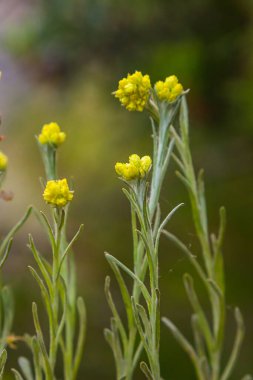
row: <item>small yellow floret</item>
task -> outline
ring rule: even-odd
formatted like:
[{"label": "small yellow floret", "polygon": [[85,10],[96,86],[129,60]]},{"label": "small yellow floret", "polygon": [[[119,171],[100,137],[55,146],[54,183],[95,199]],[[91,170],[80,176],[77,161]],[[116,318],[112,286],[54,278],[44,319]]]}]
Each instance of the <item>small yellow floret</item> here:
[{"label": "small yellow floret", "polygon": [[115,96],[127,110],[132,111],[143,111],[149,97],[151,86],[150,79],[149,75],[142,75],[142,73],[136,70],[134,74],[128,74],[128,76],[119,81],[118,89],[113,93]]},{"label": "small yellow floret", "polygon": [[139,172],[138,168],[134,165],[130,163],[121,163],[117,162],[115,166],[115,170],[118,175],[128,181],[138,178]]},{"label": "small yellow floret", "polygon": [[132,154],[129,158],[129,162],[127,163],[116,163],[115,168],[116,173],[121,177],[127,181],[129,181],[140,178],[144,178],[145,176],[148,172],[151,166],[152,162],[151,158],[148,156],[143,156],[141,159],[140,156],[136,154]]},{"label": "small yellow floret", "polygon": [[129,156],[129,163],[132,164],[138,168],[139,168],[141,164],[141,160],[140,156],[136,154],[133,154]]},{"label": "small yellow floret", "polygon": [[52,180],[48,181],[45,189],[43,195],[44,200],[48,203],[54,205],[54,206],[63,207],[69,202],[73,199],[73,191],[70,191],[69,188],[66,178],[61,180]]},{"label": "small yellow floret", "polygon": [[141,158],[140,173],[141,177],[143,177],[147,174],[151,167],[152,163],[151,157],[149,156],[144,156]]},{"label": "small yellow floret", "polygon": [[44,125],[40,134],[38,137],[39,142],[42,144],[52,144],[56,146],[57,147],[62,144],[65,140],[67,135],[63,132],[62,132],[58,124],[54,122],[50,122],[52,123],[46,124]]},{"label": "small yellow floret", "polygon": [[7,167],[8,163],[8,158],[4,153],[0,151],[0,171],[5,171]]},{"label": "small yellow floret", "polygon": [[159,81],[155,84],[155,88],[157,95],[160,100],[165,100],[169,102],[173,102],[178,96],[182,94],[183,90],[183,85],[178,82],[178,78],[174,75],[167,77],[163,83],[163,81]]}]

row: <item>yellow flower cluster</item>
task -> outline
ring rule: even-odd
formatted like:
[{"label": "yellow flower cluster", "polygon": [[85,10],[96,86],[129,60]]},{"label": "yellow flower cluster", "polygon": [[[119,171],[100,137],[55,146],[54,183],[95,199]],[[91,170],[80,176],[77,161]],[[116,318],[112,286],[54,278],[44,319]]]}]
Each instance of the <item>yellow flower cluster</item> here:
[{"label": "yellow flower cluster", "polygon": [[8,162],[8,158],[7,157],[4,153],[0,151],[0,171],[5,171],[7,167]]},{"label": "yellow flower cluster", "polygon": [[67,135],[63,132],[62,132],[58,124],[54,122],[50,122],[52,123],[46,124],[44,125],[40,134],[38,137],[39,142],[42,144],[52,144],[56,146],[57,147],[62,144],[65,140]]},{"label": "yellow flower cluster", "polygon": [[183,90],[183,85],[178,82],[178,78],[174,75],[171,75],[164,80],[166,81],[159,81],[155,84],[155,88],[157,95],[160,100],[165,100],[169,102],[173,102],[178,96],[182,94]]},{"label": "yellow flower cluster", "polygon": [[46,187],[43,194],[43,197],[46,202],[52,205],[60,207],[63,207],[69,202],[73,199],[73,191],[70,191],[69,188],[66,178],[61,180],[51,180],[47,182]]},{"label": "yellow flower cluster", "polygon": [[118,89],[114,93],[115,97],[119,99],[121,103],[127,110],[132,111],[143,111],[149,97],[151,86],[149,75],[144,75],[139,71],[135,71],[135,74],[128,74],[128,76],[119,81]]},{"label": "yellow flower cluster", "polygon": [[150,156],[143,156],[141,159],[140,156],[136,154],[132,154],[129,158],[129,162],[127,163],[119,163],[121,162],[116,163],[115,168],[116,173],[121,177],[126,180],[129,181],[139,178],[144,178],[150,169],[152,162]]}]

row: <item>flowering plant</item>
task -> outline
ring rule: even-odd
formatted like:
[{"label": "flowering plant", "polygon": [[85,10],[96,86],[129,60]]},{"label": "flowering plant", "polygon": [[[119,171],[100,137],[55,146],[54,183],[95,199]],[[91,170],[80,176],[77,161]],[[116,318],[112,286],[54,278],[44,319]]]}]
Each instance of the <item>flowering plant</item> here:
[{"label": "flowering plant", "polygon": [[[167,318],[163,318],[163,322],[170,330],[182,347],[190,355],[198,380],[226,380],[230,378],[238,357],[244,334],[244,323],[239,309],[235,307],[235,317],[237,328],[234,344],[228,362],[223,366],[222,355],[225,336],[225,293],[222,245],[225,228],[225,208],[220,208],[220,225],[218,235],[209,235],[204,188],[203,171],[196,177],[190,150],[188,116],[185,91],[175,75],[167,77],[164,81],[158,81],[152,89],[149,76],[136,72],[120,81],[118,89],[114,94],[128,111],[147,111],[150,115],[153,134],[153,150],[152,169],[149,188],[147,172],[140,176],[141,160],[138,155],[130,155],[128,164],[117,163],[115,167],[116,172],[128,187],[122,190],[130,202],[133,240],[133,269],[129,268],[113,256],[106,254],[107,259],[113,270],[119,285],[127,316],[127,327],[123,322],[113,301],[110,291],[110,277],[106,278],[105,288],[107,299],[113,315],[111,319],[111,328],[105,330],[105,336],[111,347],[114,355],[117,379],[131,379],[144,347],[148,363],[141,362],[140,367],[148,380],[162,380],[159,356],[160,332],[160,302],[159,279],[159,242],[162,233],[171,240],[182,250],[196,270],[206,289],[211,306],[212,320],[209,322],[195,289],[193,278],[188,273],[184,277],[184,285],[193,310],[192,325],[195,342],[195,347],[187,340],[176,326]],[[199,259],[175,236],[164,228],[180,205],[176,206],[162,222],[159,204],[160,192],[171,156],[180,168],[177,174],[184,184],[189,194],[194,224],[199,241],[204,267],[199,263]],[[132,289],[128,289],[122,273],[128,274],[132,280]],[[179,124],[179,131],[172,126]],[[247,374],[243,379],[252,379]],[[149,161],[148,171],[150,169],[151,157]],[[174,153],[175,147],[178,154]]]},{"label": "flowering plant", "polygon": [[45,230],[51,247],[52,259],[50,263],[38,250],[31,235],[29,237],[29,247],[34,257],[38,270],[31,266],[29,268],[41,291],[49,327],[49,341],[47,349],[46,339],[41,326],[39,318],[37,303],[33,302],[32,310],[36,336],[25,335],[24,339],[32,352],[34,373],[29,360],[21,356],[19,363],[23,376],[18,370],[13,370],[17,380],[25,378],[40,380],[44,378],[51,380],[56,379],[56,364],[59,359],[59,351],[63,361],[63,372],[62,377],[66,380],[76,380],[84,348],[86,328],[86,313],[83,298],[76,295],[76,272],[72,249],[74,243],[82,231],[82,224],[70,242],[67,241],[66,233],[68,206],[73,199],[74,193],[69,187],[67,179],[57,179],[56,155],[58,146],[65,140],[65,134],[55,122],[43,126],[42,131],[38,138],[38,143],[42,154],[47,180],[43,195],[44,201],[50,205],[52,224],[43,212],[35,211]]}]

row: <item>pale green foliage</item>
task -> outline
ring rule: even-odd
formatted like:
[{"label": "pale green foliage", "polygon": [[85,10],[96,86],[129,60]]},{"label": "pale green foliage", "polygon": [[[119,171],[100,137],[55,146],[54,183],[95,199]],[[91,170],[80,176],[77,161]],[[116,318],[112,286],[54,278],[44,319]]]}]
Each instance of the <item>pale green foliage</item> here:
[{"label": "pale green foliage", "polygon": [[[12,292],[8,286],[1,286],[0,293],[0,380],[2,379],[4,374],[4,370],[7,358],[7,350],[6,352],[7,339],[11,332],[13,322],[14,314],[14,302]],[[15,234],[23,225],[26,221],[30,215],[33,208],[29,207],[26,213],[21,219],[10,231],[7,235],[2,241],[0,247],[0,271],[2,271],[4,264],[7,259],[9,255],[13,240]]]},{"label": "pale green foliage", "polygon": [[[63,207],[50,207],[51,215],[51,220],[42,212],[35,212],[43,227],[50,243],[51,253],[51,259],[47,260],[37,249],[31,235],[29,237],[29,247],[33,255],[37,268],[28,266],[40,289],[44,307],[48,322],[49,342],[46,338],[48,334],[41,326],[38,307],[35,301],[32,305],[32,312],[36,335],[31,337],[27,335],[24,338],[32,353],[33,365],[24,357],[19,358],[19,364],[22,371],[22,376],[17,370],[13,370],[17,379],[35,380],[55,380],[57,363],[61,354],[63,365],[63,372],[60,377],[66,380],[76,380],[83,353],[86,330],[86,312],[83,299],[76,296],[76,272],[72,247],[82,231],[83,225],[81,225],[77,232],[68,244],[66,237],[66,230],[68,206]],[[49,144],[41,145],[38,141],[44,163],[47,180],[56,180],[56,154],[57,150],[55,146]]]},{"label": "pale green foliage", "polygon": [[[193,312],[191,320],[194,338],[194,346],[188,341],[174,324],[168,318],[162,318],[165,324],[190,357],[195,368],[198,380],[225,380],[229,379],[236,363],[244,335],[244,322],[239,309],[235,308],[234,313],[236,325],[236,333],[230,356],[224,366],[222,359],[226,321],[225,291],[222,246],[226,221],[224,208],[220,208],[220,222],[218,234],[209,234],[203,175],[203,170],[196,176],[192,160],[189,139],[188,113],[185,95],[181,103],[179,119],[179,132],[171,126],[170,131],[174,139],[178,155],[172,154],[180,170],[176,173],[185,186],[189,194],[195,231],[198,238],[203,265],[200,264],[198,256],[192,253],[178,238],[167,231],[163,231],[165,235],[177,245],[186,255],[194,267],[206,290],[210,302],[211,312],[211,322],[207,316],[207,311],[204,310],[198,297],[193,278],[188,274],[184,275],[184,284]],[[250,379],[249,376],[243,379]]]},{"label": "pale green foliage", "polygon": [[[244,322],[239,309],[235,308],[234,312],[236,331],[234,342],[229,357],[224,360],[222,355],[224,344],[226,321],[225,287],[222,248],[226,221],[224,208],[220,208],[220,223],[217,235],[209,233],[204,186],[203,170],[196,176],[192,160],[189,142],[189,134],[188,115],[185,92],[172,104],[158,99],[153,90],[146,107],[151,116],[153,135],[153,164],[150,191],[145,178],[125,182],[128,188],[123,190],[131,205],[133,244],[133,268],[130,269],[112,255],[105,255],[116,277],[121,293],[127,317],[127,327],[123,322],[110,293],[110,277],[106,278],[105,289],[107,300],[112,312],[111,329],[105,329],[105,336],[113,351],[115,362],[117,380],[131,380],[143,347],[148,360],[139,365],[148,380],[161,380],[159,357],[160,331],[160,314],[159,267],[158,256],[160,236],[163,234],[182,250],[195,269],[207,292],[211,310],[211,320],[207,317],[208,311],[204,310],[198,296],[193,279],[189,274],[185,274],[183,280],[187,295],[193,310],[191,321],[194,339],[194,346],[189,342],[175,325],[167,318],[162,318],[165,324],[190,357],[199,380],[229,380],[239,355],[244,335]],[[184,184],[189,194],[193,220],[200,247],[202,265],[186,245],[174,235],[165,229],[166,224],[180,205],[174,208],[164,221],[160,222],[159,196],[171,154],[179,168],[177,174]],[[132,288],[128,289],[122,271],[132,279]],[[250,380],[251,376],[247,375],[242,380]],[[177,154],[172,152],[175,145]],[[135,336],[138,330],[139,339]],[[173,126],[179,124],[179,129]]]},{"label": "pale green foliage", "polygon": [[[180,100],[171,104],[159,101],[153,91],[147,107],[151,116],[153,144],[151,183],[150,190],[146,178],[125,182],[129,189],[122,189],[130,203],[131,208],[133,243],[133,269],[131,270],[113,256],[106,254],[107,259],[114,273],[119,285],[127,316],[127,327],[123,322],[114,303],[109,288],[110,280],[107,276],[105,287],[106,296],[113,315],[111,319],[111,329],[105,329],[105,336],[113,351],[116,369],[117,379],[131,380],[143,348],[144,348],[149,363],[142,362],[140,366],[147,379],[161,380],[159,357],[160,339],[160,303],[158,257],[159,241],[162,230],[178,207],[172,210],[161,224],[160,218],[161,214],[159,204],[160,192],[169,163],[175,140],[170,138],[169,128],[176,116]],[[129,275],[132,280],[132,289],[129,291],[121,271]],[[147,279],[149,285],[146,285]]]}]

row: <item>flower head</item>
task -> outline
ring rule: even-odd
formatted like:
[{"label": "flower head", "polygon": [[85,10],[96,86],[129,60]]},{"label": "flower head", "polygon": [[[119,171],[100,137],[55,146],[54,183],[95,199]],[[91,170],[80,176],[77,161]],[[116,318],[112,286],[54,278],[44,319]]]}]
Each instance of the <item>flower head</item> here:
[{"label": "flower head", "polygon": [[121,177],[127,181],[129,181],[140,178],[144,178],[148,172],[151,166],[152,162],[151,158],[148,156],[143,156],[141,159],[140,156],[136,154],[132,154],[129,158],[129,162],[127,163],[119,163],[121,162],[116,163],[115,168],[116,173]]},{"label": "flower head", "polygon": [[43,197],[46,202],[54,206],[63,207],[69,202],[72,201],[73,197],[73,191],[70,191],[69,188],[66,178],[61,180],[51,180],[47,182],[46,187],[43,194]]},{"label": "flower head", "polygon": [[7,167],[8,163],[8,158],[4,153],[0,151],[0,171],[5,171]]},{"label": "flower head", "polygon": [[143,111],[149,97],[151,86],[150,79],[149,75],[144,75],[139,71],[135,71],[135,74],[130,74],[125,78],[124,78],[119,81],[118,89],[114,93],[115,97],[119,99],[121,103],[127,110],[132,111]]},{"label": "flower head", "polygon": [[42,144],[52,144],[57,147],[62,144],[65,140],[67,135],[63,132],[62,132],[58,124],[54,122],[50,122],[52,123],[46,124],[44,125],[40,134],[38,137],[39,142]]},{"label": "flower head", "polygon": [[182,94],[183,90],[183,85],[178,82],[178,78],[174,75],[173,75],[166,78],[165,81],[160,81],[156,82],[155,87],[156,92],[159,99],[161,100],[165,100],[169,102],[173,102],[178,96]]}]

